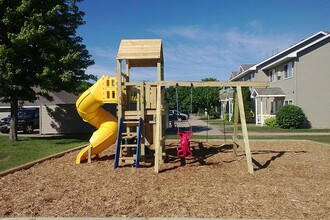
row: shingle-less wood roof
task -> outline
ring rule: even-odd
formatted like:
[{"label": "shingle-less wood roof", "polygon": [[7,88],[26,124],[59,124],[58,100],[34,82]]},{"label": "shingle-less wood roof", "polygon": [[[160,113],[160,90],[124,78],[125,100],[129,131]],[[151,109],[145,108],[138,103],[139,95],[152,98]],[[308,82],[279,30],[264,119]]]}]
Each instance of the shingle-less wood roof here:
[{"label": "shingle-less wood roof", "polygon": [[140,39],[138,40],[121,40],[117,56],[117,60],[126,60],[130,67],[157,67],[157,63],[159,62],[163,63],[163,58],[162,39]]}]

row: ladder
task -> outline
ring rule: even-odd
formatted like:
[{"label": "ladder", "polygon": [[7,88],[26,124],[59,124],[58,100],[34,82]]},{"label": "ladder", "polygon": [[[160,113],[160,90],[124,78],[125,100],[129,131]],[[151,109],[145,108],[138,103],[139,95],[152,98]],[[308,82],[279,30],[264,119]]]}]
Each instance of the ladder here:
[{"label": "ladder", "polygon": [[[143,123],[143,120],[140,116],[138,120],[125,120],[122,118],[120,118],[118,126],[118,133],[116,146],[115,159],[114,168],[116,168],[123,163],[135,163],[135,167],[138,169],[139,165],[141,146],[141,135]],[[126,133],[124,131],[126,127]]]}]

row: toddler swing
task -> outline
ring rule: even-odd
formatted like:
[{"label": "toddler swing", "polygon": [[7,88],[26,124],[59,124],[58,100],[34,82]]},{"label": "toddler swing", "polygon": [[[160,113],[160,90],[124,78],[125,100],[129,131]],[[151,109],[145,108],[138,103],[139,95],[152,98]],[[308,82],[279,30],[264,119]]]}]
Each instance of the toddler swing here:
[{"label": "toddler swing", "polygon": [[[191,139],[193,135],[192,131],[192,127],[190,123],[189,124],[189,119],[188,117],[189,130],[181,131],[180,130],[180,126],[176,126],[178,127],[178,131],[177,134],[180,139],[180,143],[178,147],[176,148],[177,152],[177,156],[181,158],[192,157],[193,155],[191,150],[190,149],[190,144],[189,140]],[[178,96],[178,85],[176,88],[176,96],[177,112],[179,111]],[[190,102],[190,111],[192,115],[192,87],[191,85]]]}]

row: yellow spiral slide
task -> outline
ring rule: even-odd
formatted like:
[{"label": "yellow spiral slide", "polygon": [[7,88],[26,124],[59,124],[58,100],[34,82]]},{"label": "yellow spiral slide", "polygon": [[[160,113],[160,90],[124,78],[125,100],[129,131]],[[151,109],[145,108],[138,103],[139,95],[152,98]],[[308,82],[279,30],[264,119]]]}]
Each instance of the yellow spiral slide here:
[{"label": "yellow spiral slide", "polygon": [[81,150],[77,156],[76,160],[76,164],[80,164],[80,162],[88,157],[88,152],[91,148],[91,155],[96,155],[112,145],[116,142],[117,136],[118,125],[117,120],[112,114],[105,110],[101,107],[106,103],[117,103],[117,100],[115,96],[116,92],[116,77],[102,76],[103,77],[81,95],[77,101],[76,106],[78,113],[82,118],[85,121],[97,128],[98,130],[95,131],[89,141],[90,143],[89,145]]}]

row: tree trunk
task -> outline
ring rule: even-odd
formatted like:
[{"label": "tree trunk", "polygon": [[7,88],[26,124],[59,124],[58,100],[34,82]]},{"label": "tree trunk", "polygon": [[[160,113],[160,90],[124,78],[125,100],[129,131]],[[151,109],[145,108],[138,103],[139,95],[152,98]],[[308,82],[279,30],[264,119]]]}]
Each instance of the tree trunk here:
[{"label": "tree trunk", "polygon": [[17,131],[17,124],[18,104],[18,100],[17,96],[13,95],[11,98],[11,110],[10,127],[9,140],[12,141],[16,141],[18,140]]}]

